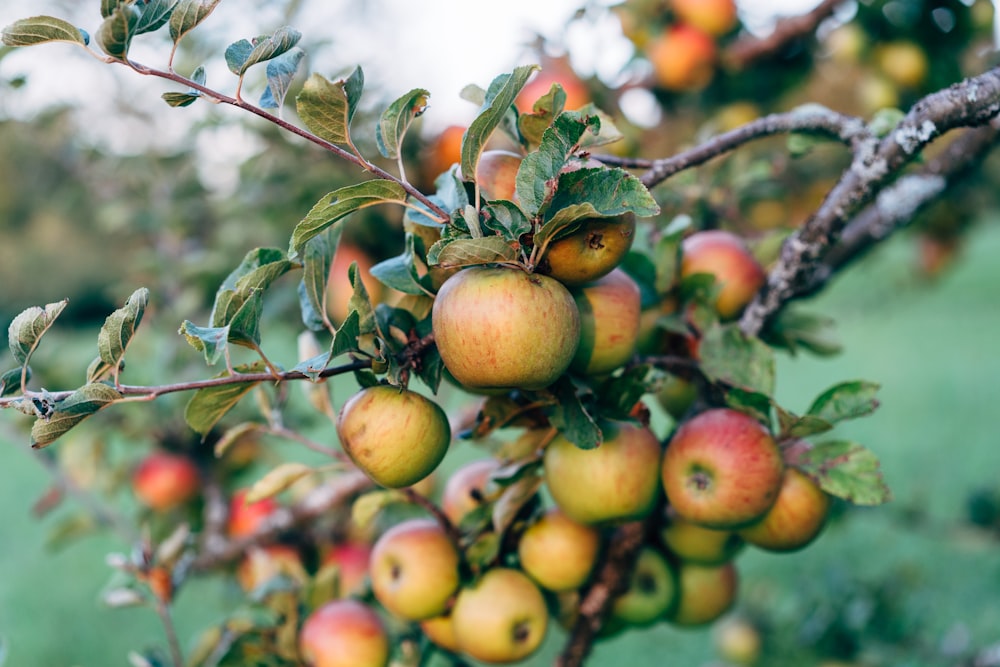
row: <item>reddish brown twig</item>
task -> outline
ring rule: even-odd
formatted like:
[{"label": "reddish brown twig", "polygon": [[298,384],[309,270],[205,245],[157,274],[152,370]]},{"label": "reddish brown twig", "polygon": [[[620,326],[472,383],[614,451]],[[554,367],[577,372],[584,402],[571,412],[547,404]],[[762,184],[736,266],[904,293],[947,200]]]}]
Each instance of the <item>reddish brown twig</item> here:
[{"label": "reddish brown twig", "polygon": [[601,565],[595,581],[588,590],[581,601],[579,615],[572,629],[570,637],[561,654],[555,662],[556,667],[580,667],[584,662],[615,600],[627,587],[630,575],[644,541],[646,529],[644,522],[632,522],[622,526],[615,532]]}]

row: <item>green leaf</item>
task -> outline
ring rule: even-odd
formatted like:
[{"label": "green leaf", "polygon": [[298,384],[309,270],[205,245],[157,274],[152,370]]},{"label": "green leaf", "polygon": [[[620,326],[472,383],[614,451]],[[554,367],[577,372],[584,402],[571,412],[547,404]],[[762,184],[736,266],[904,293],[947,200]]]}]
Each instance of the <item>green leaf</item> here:
[{"label": "green leaf", "polygon": [[[203,95],[201,91],[190,87],[186,93],[168,92],[161,95],[165,102],[172,107],[184,107],[191,104]],[[199,66],[192,74],[190,78],[193,82],[201,85],[205,85],[207,79],[204,66]]]},{"label": "green leaf", "polygon": [[461,173],[465,175],[468,181],[476,172],[478,161],[488,139],[510,111],[516,97],[534,71],[541,69],[536,65],[518,67],[511,73],[497,76],[490,85],[480,112],[470,125],[463,137],[461,156]]},{"label": "green leaf", "polygon": [[769,344],[787,349],[794,355],[802,348],[819,356],[831,356],[839,353],[842,348],[834,332],[834,320],[828,316],[809,313],[794,307],[789,307],[781,310],[773,322],[769,324],[763,333],[763,337]]},{"label": "green leaf", "polygon": [[139,14],[131,4],[117,6],[111,14],[103,22],[95,34],[95,39],[98,45],[110,56],[119,60],[125,60],[139,21]]},{"label": "green leaf", "polygon": [[506,486],[494,505],[492,513],[492,524],[494,532],[499,536],[505,535],[507,530],[511,527],[525,505],[533,499],[542,485],[544,479],[536,473],[540,465],[537,461],[521,466],[522,472],[531,472],[536,474],[525,474],[512,483]]},{"label": "green leaf", "polygon": [[665,294],[676,284],[679,272],[681,256],[681,245],[685,230],[690,227],[691,220],[687,215],[675,220],[664,230],[663,234],[656,243],[654,254],[656,271],[655,276],[655,289],[658,294]]},{"label": "green leaf", "polygon": [[565,109],[566,93],[560,84],[554,82],[548,92],[533,103],[532,112],[519,115],[517,122],[518,131],[528,146],[538,146],[542,140],[544,133],[552,123],[555,117]]},{"label": "green leaf", "polygon": [[880,405],[875,395],[880,388],[879,384],[863,381],[854,381],[841,383],[829,388],[817,397],[806,414],[818,417],[832,423],[864,416],[872,413]]},{"label": "green leaf", "polygon": [[256,348],[260,343],[260,322],[263,312],[263,291],[255,290],[243,300],[239,308],[227,324],[227,340],[232,343],[251,348]]},{"label": "green leaf", "polygon": [[358,318],[358,336],[373,334],[376,332],[376,324],[374,310],[362,278],[357,262],[352,262],[348,270],[348,275],[353,287],[353,293],[348,305],[349,314],[356,313]]},{"label": "green leaf", "polygon": [[310,330],[317,331],[332,327],[326,312],[326,298],[330,271],[339,242],[342,230],[342,226],[335,226],[307,241],[302,255],[303,275],[298,292],[303,322]]},{"label": "green leaf", "polygon": [[230,45],[225,52],[225,57],[228,68],[236,75],[242,77],[251,66],[277,57],[293,48],[301,38],[300,32],[288,26],[284,26],[276,31],[271,35],[265,35],[256,38],[252,41],[244,39]]},{"label": "green leaf", "polygon": [[549,389],[558,401],[550,416],[552,423],[568,441],[582,449],[592,449],[601,445],[603,441],[603,432],[595,420],[586,409],[581,401],[573,382],[564,376],[558,380]]},{"label": "green leaf", "polygon": [[310,76],[296,100],[297,113],[310,132],[323,139],[335,144],[350,144],[350,123],[361,95],[364,80],[362,71],[359,66],[347,79],[332,82],[316,72]]},{"label": "green leaf", "polygon": [[498,234],[511,241],[516,241],[523,235],[532,230],[532,224],[520,207],[513,203],[505,200],[495,200],[482,208],[483,218],[482,225],[485,230]]},{"label": "green leaf", "polygon": [[613,120],[614,119],[591,102],[575,110],[584,117],[595,116],[599,119],[599,126],[597,130],[585,134],[581,139],[581,148],[590,149],[619,141],[624,138],[624,134],[618,129]]},{"label": "green leaf", "polygon": [[335,333],[330,352],[331,359],[350,351],[354,351],[358,349],[358,339],[361,334],[360,327],[360,314],[356,311],[351,311],[347,316]]},{"label": "green leaf", "polygon": [[85,385],[54,405],[52,413],[36,420],[31,429],[31,447],[40,448],[52,443],[62,435],[91,415],[122,398],[121,394],[113,388],[103,383],[92,383]]},{"label": "green leaf", "polygon": [[253,503],[273,497],[290,487],[295,483],[314,472],[313,468],[302,463],[296,462],[285,462],[270,470],[260,479],[252,485],[246,494],[245,503]]},{"label": "green leaf", "polygon": [[772,396],[774,392],[775,376],[775,361],[773,351],[756,337],[749,337],[742,333],[736,324],[712,326],[704,335],[699,348],[702,370],[710,380]]},{"label": "green leaf", "polygon": [[109,371],[113,372],[119,368],[128,346],[143,317],[149,298],[149,290],[145,288],[139,288],[129,297],[123,308],[118,309],[108,316],[98,336],[98,348],[101,364],[96,368],[88,379],[94,381],[103,376]]},{"label": "green leaf", "polygon": [[150,0],[142,6],[140,17],[135,29],[135,34],[142,34],[156,31],[168,23],[172,13],[177,5],[179,0]]},{"label": "green leaf", "polygon": [[[260,382],[248,381],[234,384],[203,388],[196,391],[187,404],[184,417],[189,426],[196,432],[202,435],[207,434],[224,415],[228,412],[248,393]],[[233,369],[240,373],[250,373],[261,372],[265,366],[259,362],[251,366],[244,366]],[[223,373],[215,377],[228,377],[228,373]]]},{"label": "green leaf", "polygon": [[299,65],[305,53],[302,49],[294,48],[286,53],[273,59],[267,64],[266,73],[268,85],[261,97],[260,104],[262,108],[268,108],[279,109],[284,105],[284,101],[291,84],[298,70]]},{"label": "green leaf", "polygon": [[601,414],[610,418],[625,419],[629,417],[630,412],[643,395],[650,392],[659,387],[666,376],[665,372],[649,364],[638,364],[627,368],[624,372],[610,377],[600,384],[596,391],[601,407]]},{"label": "green leaf", "polygon": [[777,413],[779,425],[779,440],[804,438],[831,430],[834,426],[829,421],[813,415],[798,416],[774,404],[775,409]]},{"label": "green leaf", "polygon": [[67,305],[68,300],[47,304],[44,308],[38,307],[31,307],[21,312],[9,325],[9,346],[12,354],[17,362],[23,366],[27,365],[42,336],[46,333],[56,319]]},{"label": "green leaf", "polygon": [[185,336],[189,344],[197,350],[204,353],[207,365],[215,365],[226,351],[229,331],[229,326],[217,327],[200,327],[186,320],[181,325],[179,333]]},{"label": "green leaf", "polygon": [[554,194],[559,181],[559,174],[577,147],[584,133],[599,126],[599,120],[595,117],[585,118],[576,113],[565,113],[558,116],[552,126],[544,131],[538,150],[529,154],[522,160],[516,176],[516,192],[522,208],[529,217],[533,217],[544,207]]},{"label": "green leaf", "polygon": [[267,289],[272,282],[289,271],[293,266],[281,250],[270,248],[256,248],[248,253],[237,268],[229,274],[217,293],[210,318],[212,326],[217,327],[224,326],[231,323],[246,301]]},{"label": "green leaf", "polygon": [[730,387],[725,394],[726,405],[734,409],[746,413],[771,429],[771,410],[773,402],[769,396],[758,392],[742,389],[738,387]]},{"label": "green leaf", "polygon": [[386,158],[394,159],[399,156],[402,142],[406,132],[413,120],[420,116],[427,109],[427,99],[430,94],[426,89],[414,89],[394,101],[382,114],[376,129],[376,139],[379,152]]},{"label": "green leaf", "polygon": [[407,232],[404,252],[400,255],[381,262],[372,267],[370,271],[373,276],[385,285],[391,288],[407,294],[419,295],[427,294],[420,282],[415,261],[415,236]]},{"label": "green leaf", "polygon": [[[122,0],[100,0],[101,4],[100,10],[102,18],[107,18],[112,15],[117,7],[122,4]],[[125,0],[125,4],[131,4],[131,0]]]},{"label": "green leaf", "polygon": [[169,33],[175,45],[189,32],[208,17],[220,2],[220,0],[180,0],[170,17],[169,26]]},{"label": "green leaf", "polygon": [[406,497],[401,491],[394,489],[379,489],[361,495],[352,503],[351,514],[352,522],[361,529],[368,527],[378,514],[389,505],[406,501]]},{"label": "green leaf", "polygon": [[306,243],[312,238],[351,213],[370,206],[387,203],[405,204],[406,200],[406,192],[399,183],[383,179],[374,179],[339,189],[326,195],[316,203],[307,215],[296,226],[291,237],[289,255],[294,258],[302,251]]},{"label": "green leaf", "polygon": [[659,214],[659,206],[645,187],[637,178],[622,169],[614,168],[586,168],[559,175],[559,186],[546,206],[544,212],[545,222],[534,237],[534,245],[539,246],[572,232],[578,222],[590,218],[613,218],[629,212],[641,217]]},{"label": "green leaf", "polygon": [[63,41],[77,44],[81,46],[86,46],[87,41],[80,29],[61,19],[49,16],[36,16],[16,21],[5,27],[0,35],[3,45],[11,47],[27,46],[49,42]]},{"label": "green leaf", "polygon": [[874,453],[859,444],[848,441],[831,441],[821,443],[799,452],[790,464],[798,467],[815,479],[819,485],[825,492],[857,505],[873,506],[882,504],[891,500],[891,492],[885,482],[880,469],[880,462]]},{"label": "green leaf", "polygon": [[[22,367],[18,367],[9,370],[0,375],[0,397],[9,396],[20,390],[21,386]],[[27,369],[26,379],[30,379],[31,376],[30,369]]]},{"label": "green leaf", "polygon": [[447,269],[494,263],[515,264],[518,260],[517,252],[506,239],[496,236],[489,236],[480,238],[466,239],[459,239],[448,242],[438,242],[428,251],[428,262],[432,265],[437,265]]},{"label": "green leaf", "polygon": [[567,207],[585,204],[591,205],[600,217],[614,217],[629,211],[639,217],[649,217],[659,214],[660,208],[655,199],[638,178],[626,171],[617,168],[585,168],[561,174],[555,195],[545,210],[547,219],[551,219],[557,216],[561,210]]}]

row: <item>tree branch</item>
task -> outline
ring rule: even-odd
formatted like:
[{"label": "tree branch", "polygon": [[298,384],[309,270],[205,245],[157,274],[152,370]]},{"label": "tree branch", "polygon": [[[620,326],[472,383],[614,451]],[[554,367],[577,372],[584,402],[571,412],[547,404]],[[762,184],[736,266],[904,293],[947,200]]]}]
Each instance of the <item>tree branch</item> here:
[{"label": "tree branch", "polygon": [[400,185],[410,196],[419,201],[444,222],[450,221],[450,215],[412,185],[406,181],[393,175],[369,161],[288,122],[238,97],[228,96],[172,71],[165,71],[139,64],[133,61],[123,61],[115,60],[114,62],[127,65],[139,74],[166,79],[189,87],[200,92],[221,103],[237,107],[260,117],[287,131],[305,139],[336,155],[340,158],[357,166],[379,178],[392,181]]},{"label": "tree branch", "polygon": [[192,572],[204,572],[236,560],[246,552],[250,547],[274,542],[281,534],[330,512],[333,508],[347,503],[360,494],[373,486],[371,480],[361,472],[348,472],[340,475],[312,491],[302,500],[294,506],[277,511],[266,518],[258,531],[251,535],[235,539],[216,539],[202,542],[202,549],[191,565]]},{"label": "tree branch", "polygon": [[[151,400],[166,394],[215,387],[249,383],[278,382],[297,380],[312,380],[302,372],[292,370],[274,374],[270,372],[239,374],[207,379],[154,386],[120,385],[116,388],[123,396],[140,398]],[[49,402],[57,402],[63,400],[72,394],[72,390],[55,392],[27,392],[19,396],[0,398],[0,408],[13,407],[25,399],[43,399]],[[371,360],[362,359],[338,366],[326,368],[319,375],[322,379],[371,367]]]},{"label": "tree branch", "polygon": [[980,164],[1000,140],[1000,124],[995,120],[989,125],[969,130],[950,144],[944,152],[915,173],[904,176],[880,193],[875,200],[854,217],[845,227],[839,243],[831,248],[824,261],[813,269],[801,294],[806,297],[821,290],[836,273],[862,256],[875,245],[896,231],[908,225],[918,213],[966,176],[972,170]]},{"label": "tree branch", "polygon": [[1000,109],[1000,67],[927,96],[915,104],[899,124],[883,139],[867,138],[856,148],[854,160],[817,210],[804,226],[785,241],[777,264],[769,274],[766,283],[744,312],[740,322],[741,330],[755,336],[783,305],[806,290],[812,269],[838,241],[847,222],[862,208],[874,200],[876,195],[927,145],[942,134],[957,127],[982,125],[995,117]]},{"label": "tree branch", "polygon": [[554,663],[556,667],[580,667],[584,662],[617,596],[624,592],[639,552],[644,542],[646,529],[644,522],[631,522],[620,527],[615,533],[600,566],[596,580],[587,591],[580,604],[580,610],[569,639],[561,654]]},{"label": "tree branch", "polygon": [[727,48],[722,57],[722,62],[735,69],[743,69],[757,61],[771,56],[779,52],[790,42],[814,33],[821,22],[832,14],[839,5],[844,4],[846,0],[824,0],[811,11],[803,15],[790,17],[778,21],[770,34],[762,38],[749,35],[740,39]]},{"label": "tree branch", "polygon": [[[870,132],[862,119],[838,113],[818,105],[805,105],[786,113],[771,114],[755,120],[731,131],[716,136],[700,145],[667,158],[651,161],[634,161],[627,166],[650,169],[640,179],[647,188],[652,188],[681,171],[698,166],[754,140],[779,134],[798,133],[825,136],[839,141],[855,149],[863,142],[871,138]],[[607,161],[604,156],[594,156],[602,161]]]}]

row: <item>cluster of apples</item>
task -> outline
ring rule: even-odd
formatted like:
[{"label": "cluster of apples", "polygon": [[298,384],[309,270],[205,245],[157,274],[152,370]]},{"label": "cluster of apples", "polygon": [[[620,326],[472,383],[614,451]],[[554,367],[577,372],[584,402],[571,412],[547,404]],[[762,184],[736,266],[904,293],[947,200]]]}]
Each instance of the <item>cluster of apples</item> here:
[{"label": "cluster of apples", "polygon": [[719,61],[717,41],[732,32],[738,23],[737,10],[733,0],[629,0],[615,7],[625,36],[629,38],[650,64],[655,84],[662,89],[675,92],[696,91],[706,87],[713,79]]}]

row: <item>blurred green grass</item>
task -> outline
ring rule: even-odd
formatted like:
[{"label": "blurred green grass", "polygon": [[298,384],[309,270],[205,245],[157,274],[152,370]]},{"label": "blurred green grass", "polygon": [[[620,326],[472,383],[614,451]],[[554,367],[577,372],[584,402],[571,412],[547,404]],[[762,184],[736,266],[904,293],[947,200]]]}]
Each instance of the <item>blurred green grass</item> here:
[{"label": "blurred green grass", "polygon": [[[824,608],[865,602],[851,593],[861,586],[898,585],[900,641],[869,656],[873,664],[924,666],[945,664],[937,649],[946,636],[964,635],[972,648],[1000,640],[1000,541],[986,539],[962,527],[969,492],[984,485],[999,486],[995,409],[1000,393],[1000,262],[1000,228],[992,220],[970,235],[965,258],[937,282],[924,283],[913,277],[913,246],[907,237],[894,241],[842,277],[808,308],[835,316],[846,352],[831,360],[780,357],[778,401],[794,410],[804,410],[815,395],[837,381],[862,378],[882,383],[881,408],[874,416],[839,427],[833,435],[857,440],[877,452],[896,501],[882,508],[849,511],[806,551],[784,557],[748,551],[740,557],[741,607],[782,625],[762,664],[811,664],[790,652],[808,649],[807,630]],[[115,538],[92,536],[62,552],[48,553],[43,546],[52,521],[32,520],[29,509],[46,485],[46,473],[32,459],[23,439],[0,444],[0,508],[0,635],[9,644],[8,666],[93,666],[125,664],[128,650],[162,642],[161,628],[150,610],[105,610],[97,598],[109,575],[103,554],[124,548]],[[701,665],[715,659],[709,630],[680,631],[662,626],[628,633],[596,646],[590,665]],[[175,611],[180,636],[186,644],[235,602],[224,583],[204,581],[181,593]],[[554,631],[545,649],[531,664],[550,664],[562,638]],[[471,456],[467,450],[448,457],[451,464]],[[8,423],[21,417],[7,414]]]}]

